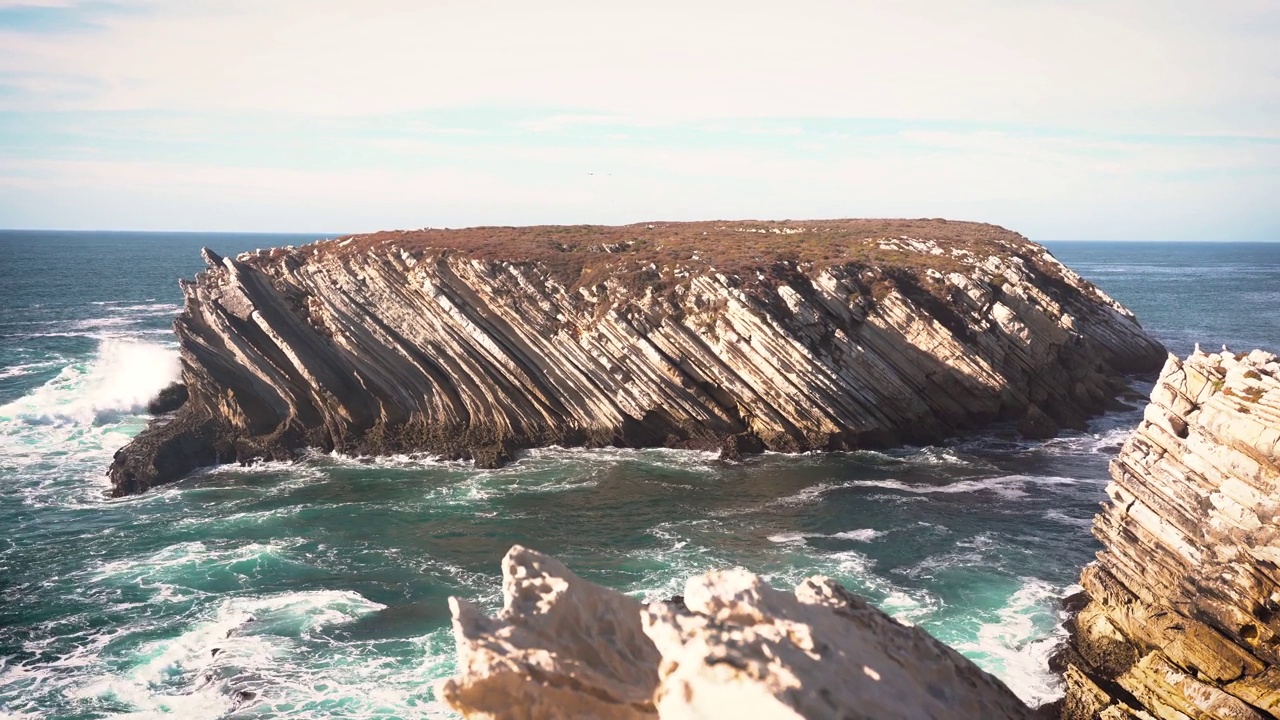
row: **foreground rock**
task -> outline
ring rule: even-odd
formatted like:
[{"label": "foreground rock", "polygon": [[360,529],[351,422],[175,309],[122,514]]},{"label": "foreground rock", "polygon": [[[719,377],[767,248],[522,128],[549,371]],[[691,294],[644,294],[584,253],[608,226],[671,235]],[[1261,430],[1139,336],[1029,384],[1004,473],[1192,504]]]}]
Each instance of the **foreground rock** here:
[{"label": "foreground rock", "polygon": [[790,452],[929,443],[1004,418],[1041,437],[1106,409],[1127,372],[1156,370],[1165,354],[1125,309],[1052,258],[1044,249],[1005,229],[968,222],[846,221],[693,223],[599,227],[486,228],[385,233],[227,257],[205,250],[208,269],[182,285],[186,306],[175,324],[189,399],[174,418],[160,421],[119,452],[110,472],[116,494],[139,492],[207,463],[289,458],[306,446],[363,455],[419,451],[498,466],[519,448],[551,444],[722,448],[727,457],[762,449]]},{"label": "foreground rock", "polygon": [[644,607],[630,597],[582,581],[555,560],[516,545],[503,560],[504,607],[495,619],[486,618],[464,600],[450,599],[461,674],[441,684],[440,696],[466,717],[499,720],[553,720],[561,718],[693,719],[697,718],[923,720],[995,720],[1032,718],[1033,714],[1002,683],[918,628],[903,626],[825,577],[809,578],[792,593],[777,591],[743,569],[711,573],[689,579],[682,603],[657,603]]},{"label": "foreground rock", "polygon": [[1060,659],[1066,675],[1065,719],[1130,718],[1253,720],[1280,716],[1280,499],[1280,363],[1274,355],[1258,351],[1243,356],[1224,353],[1195,353],[1184,362],[1170,357],[1153,392],[1142,423],[1112,465],[1111,501],[1095,521],[1094,532],[1105,548],[1081,576],[1090,601],[1072,622],[1069,647]]}]

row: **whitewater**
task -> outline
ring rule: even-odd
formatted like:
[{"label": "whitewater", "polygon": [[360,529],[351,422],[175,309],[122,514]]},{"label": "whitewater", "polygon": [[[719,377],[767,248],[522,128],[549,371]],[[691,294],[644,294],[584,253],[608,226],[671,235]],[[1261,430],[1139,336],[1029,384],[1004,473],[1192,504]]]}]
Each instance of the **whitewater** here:
[{"label": "whitewater", "polygon": [[[784,587],[814,573],[828,574],[902,620],[920,625],[1003,679],[1021,697],[1034,705],[1057,698],[1061,690],[1046,661],[1062,637],[1060,604],[1097,548],[1088,528],[1107,481],[1107,463],[1141,417],[1139,408],[1098,418],[1088,430],[1043,442],[1020,441],[1009,427],[935,447],[797,456],[763,455],[732,465],[693,451],[544,449],[524,453],[510,466],[489,472],[426,457],[357,458],[316,453],[294,462],[216,468],[138,497],[110,500],[105,470],[113,452],[146,423],[145,402],[180,373],[170,322],[180,308],[175,279],[199,271],[201,244],[225,253],[307,241],[305,237],[0,233],[0,528],[0,718],[449,717],[432,693],[432,681],[452,674],[454,659],[446,597],[460,594],[493,611],[501,602],[497,560],[516,541],[558,556],[582,576],[649,600],[680,593],[684,577],[712,568],[743,566]],[[1185,353],[1192,341],[1274,349],[1280,330],[1270,308],[1280,295],[1280,254],[1273,245],[1236,248],[1073,244],[1051,247],[1064,260],[1129,306],[1172,349]],[[1186,304],[1181,314],[1169,305],[1171,276]],[[1204,311],[1185,301],[1187,292],[1204,293]]]}]

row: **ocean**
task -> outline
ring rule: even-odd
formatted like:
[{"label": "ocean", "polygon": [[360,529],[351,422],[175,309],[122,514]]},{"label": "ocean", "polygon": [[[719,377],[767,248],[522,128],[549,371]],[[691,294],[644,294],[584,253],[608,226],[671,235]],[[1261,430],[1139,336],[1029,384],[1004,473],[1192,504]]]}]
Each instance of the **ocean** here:
[{"label": "ocean", "polygon": [[[701,451],[544,449],[523,453],[513,465],[490,472],[425,457],[356,458],[315,453],[298,462],[211,469],[138,497],[110,500],[105,472],[113,452],[146,424],[141,406],[179,372],[170,322],[181,306],[176,279],[200,271],[203,244],[224,254],[318,239],[313,236],[3,231],[0,242],[0,718],[448,718],[431,685],[455,669],[446,597],[463,595],[494,611],[501,603],[498,560],[514,542],[556,555],[582,576],[643,598],[661,599],[681,591],[683,578],[708,569],[742,565],[782,587],[819,572],[833,577],[898,618],[918,624],[998,676],[1030,704],[1055,699],[1061,690],[1045,661],[1062,635],[1059,604],[1098,547],[1088,530],[1107,481],[1107,464],[1141,417],[1140,409],[1108,414],[1089,427],[1042,443],[1019,440],[1008,426],[938,447],[797,456],[765,455],[728,465]],[[1280,244],[1148,243],[1050,243],[1056,256],[1135,311],[1145,327],[1181,355],[1199,341],[1207,349],[1280,349]]]}]

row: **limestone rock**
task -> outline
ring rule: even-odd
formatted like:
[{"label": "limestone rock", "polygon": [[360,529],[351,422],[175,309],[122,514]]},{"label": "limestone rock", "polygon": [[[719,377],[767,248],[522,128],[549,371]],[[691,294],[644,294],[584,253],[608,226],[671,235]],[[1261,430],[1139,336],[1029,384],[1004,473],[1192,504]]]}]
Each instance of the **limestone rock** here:
[{"label": "limestone rock", "polygon": [[[517,449],[553,445],[723,449],[727,458],[759,449],[792,452],[931,443],[1000,420],[1018,420],[1033,406],[1055,427],[1081,427],[1124,387],[1123,373],[1157,370],[1165,354],[1124,308],[1055,260],[1046,250],[1007,230],[974,222],[833,220],[798,223],[684,223],[602,227],[483,228],[380,233],[226,257],[206,250],[207,269],[182,284],[185,306],[175,323],[189,399],[178,412],[180,424],[156,423],[123,449],[109,472],[118,495],[174,480],[201,463],[290,458],[306,447],[360,454],[419,452],[498,465]],[[149,454],[176,444],[192,450],[192,462],[160,462]],[[213,430],[179,439],[181,428]]]},{"label": "limestone rock", "polygon": [[643,609],[634,599],[583,582],[554,560],[517,546],[504,559],[504,608],[495,620],[484,619],[465,601],[451,600],[459,649],[459,676],[442,683],[440,696],[467,718],[514,719],[589,717],[690,719],[697,718],[837,718],[855,720],[995,720],[1036,717],[1000,682],[920,629],[900,624],[827,578],[815,577],[802,582],[793,593],[776,590],[744,570],[714,572],[688,580],[682,603],[654,603]]},{"label": "limestone rock", "polygon": [[652,695],[658,683],[659,653],[641,629],[639,601],[619,593],[581,580],[557,560],[515,545],[503,559],[503,608],[496,618],[486,618],[466,600],[450,598],[460,675],[441,684],[438,695],[469,718],[493,718],[497,720],[548,720],[589,717],[607,720],[629,720],[655,717]]},{"label": "limestone rock", "polygon": [[1280,523],[1280,361],[1268,352],[1206,354],[1198,351],[1184,361],[1170,356],[1154,389],[1142,423],[1111,465],[1110,501],[1095,520],[1094,532],[1105,548],[1082,574],[1081,583],[1092,600],[1069,624],[1072,634],[1065,654],[1067,695],[1063,717],[1069,720],[1099,717],[1209,718],[1239,720],[1280,717]]},{"label": "limestone rock", "polygon": [[661,682],[655,697],[659,716],[673,720],[722,718],[726,717],[890,720],[1031,718],[1034,714],[1002,683],[919,628],[902,625],[828,578],[815,576],[804,581],[792,593],[775,590],[746,570],[731,570],[690,578],[683,597],[689,612],[659,603],[645,609],[645,631],[654,641],[662,657]]}]

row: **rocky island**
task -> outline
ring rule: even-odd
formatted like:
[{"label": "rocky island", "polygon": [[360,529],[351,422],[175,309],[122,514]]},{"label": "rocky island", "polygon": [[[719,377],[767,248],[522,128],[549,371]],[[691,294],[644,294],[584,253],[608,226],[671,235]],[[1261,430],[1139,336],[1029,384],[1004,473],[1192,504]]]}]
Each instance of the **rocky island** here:
[{"label": "rocky island", "polygon": [[177,411],[160,418],[117,453],[109,472],[117,496],[140,492],[209,464],[292,458],[304,447],[359,454],[423,452],[497,467],[519,448],[549,445],[717,448],[730,459],[746,452],[831,450],[927,443],[1009,419],[1027,436],[1045,437],[1105,410],[1124,386],[1123,374],[1158,369],[1165,353],[1124,308],[1022,236],[995,226],[938,220],[835,220],[827,221],[662,223],[384,232],[224,257],[206,249],[207,269],[182,285],[186,305],[174,325],[181,348],[185,397]]}]

